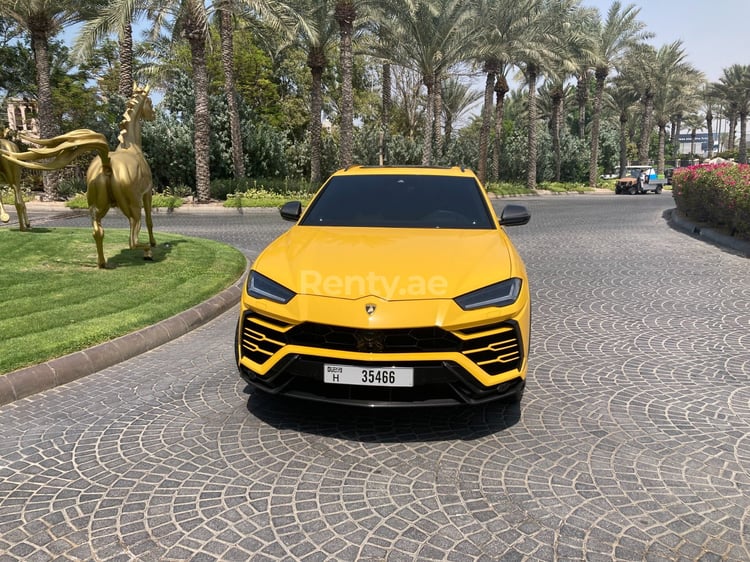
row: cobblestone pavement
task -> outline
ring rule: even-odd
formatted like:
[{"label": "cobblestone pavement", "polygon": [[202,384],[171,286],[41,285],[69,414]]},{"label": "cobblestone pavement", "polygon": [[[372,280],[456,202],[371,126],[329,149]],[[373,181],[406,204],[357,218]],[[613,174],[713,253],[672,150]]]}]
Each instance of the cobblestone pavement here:
[{"label": "cobblestone pavement", "polygon": [[[241,382],[233,364],[232,341],[235,315],[231,312],[174,341],[111,368],[0,408],[0,560],[392,560],[750,560],[750,261],[671,228],[663,216],[673,200],[664,196],[566,196],[526,199],[533,216],[529,225],[508,230],[526,260],[532,286],[533,316],[529,384],[521,407],[499,404],[484,407],[386,412],[318,406],[254,394]],[[235,245],[251,256],[285,226],[274,213],[184,214],[156,215],[156,230],[212,237]],[[120,225],[109,216],[104,228]],[[61,223],[86,225],[84,218]]]}]

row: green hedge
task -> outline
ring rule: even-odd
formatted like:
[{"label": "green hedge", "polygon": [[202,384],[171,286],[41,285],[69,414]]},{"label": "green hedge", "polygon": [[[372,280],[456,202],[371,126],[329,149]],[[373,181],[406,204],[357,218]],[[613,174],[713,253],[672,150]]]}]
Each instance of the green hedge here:
[{"label": "green hedge", "polygon": [[734,234],[750,236],[750,166],[730,163],[692,166],[675,170],[673,177],[673,196],[678,210],[694,220],[730,230]]}]

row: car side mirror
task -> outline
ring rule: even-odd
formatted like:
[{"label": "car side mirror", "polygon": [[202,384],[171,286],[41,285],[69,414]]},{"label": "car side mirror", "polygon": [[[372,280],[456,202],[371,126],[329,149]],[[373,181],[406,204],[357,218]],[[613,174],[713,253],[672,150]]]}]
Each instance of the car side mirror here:
[{"label": "car side mirror", "polygon": [[525,206],[514,204],[508,204],[503,209],[498,223],[502,226],[517,226],[527,224],[530,219],[530,214]]},{"label": "car side mirror", "polygon": [[300,201],[291,201],[283,204],[280,209],[280,213],[282,218],[289,221],[296,222],[298,221],[301,215],[302,210],[302,206]]}]

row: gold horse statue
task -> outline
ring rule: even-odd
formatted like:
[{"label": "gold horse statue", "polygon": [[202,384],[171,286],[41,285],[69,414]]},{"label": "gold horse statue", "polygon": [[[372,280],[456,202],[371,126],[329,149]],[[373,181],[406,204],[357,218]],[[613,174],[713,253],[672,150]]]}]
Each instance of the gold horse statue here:
[{"label": "gold horse statue", "polygon": [[[128,101],[120,126],[119,145],[111,152],[106,137],[90,129],[78,129],[51,139],[28,139],[42,147],[31,149],[27,152],[11,155],[2,150],[3,157],[31,169],[52,170],[64,167],[79,155],[93,150],[98,153],[89,166],[86,177],[87,187],[87,199],[97,251],[97,264],[100,269],[106,267],[103,249],[104,233],[101,222],[111,207],[117,207],[129,221],[130,229],[129,249],[144,249],[144,259],[152,259],[151,247],[156,245],[153,234],[152,213],[152,173],[141,149],[141,120],[153,120],[154,112],[149,95],[149,86],[141,87],[134,85],[133,94]],[[149,239],[149,244],[139,244],[142,208],[144,212]]]},{"label": "gold horse statue", "polygon": [[[19,230],[24,231],[30,228],[26,206],[22,195],[20,179],[20,167],[11,159],[4,156],[5,153],[14,154],[19,153],[19,147],[13,142],[5,138],[0,138],[0,175],[0,179],[6,183],[13,189],[14,195],[14,202],[19,223]],[[5,210],[0,197],[0,221],[7,223],[10,218]]]}]

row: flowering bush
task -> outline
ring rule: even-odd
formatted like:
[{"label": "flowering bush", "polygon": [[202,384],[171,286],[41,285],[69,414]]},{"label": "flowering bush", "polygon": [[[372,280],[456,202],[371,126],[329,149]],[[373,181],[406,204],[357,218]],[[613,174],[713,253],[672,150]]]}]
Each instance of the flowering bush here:
[{"label": "flowering bush", "polygon": [[734,234],[750,235],[750,165],[738,165],[731,163],[700,165],[675,170],[673,177],[673,196],[678,210],[694,220],[729,229]]}]

